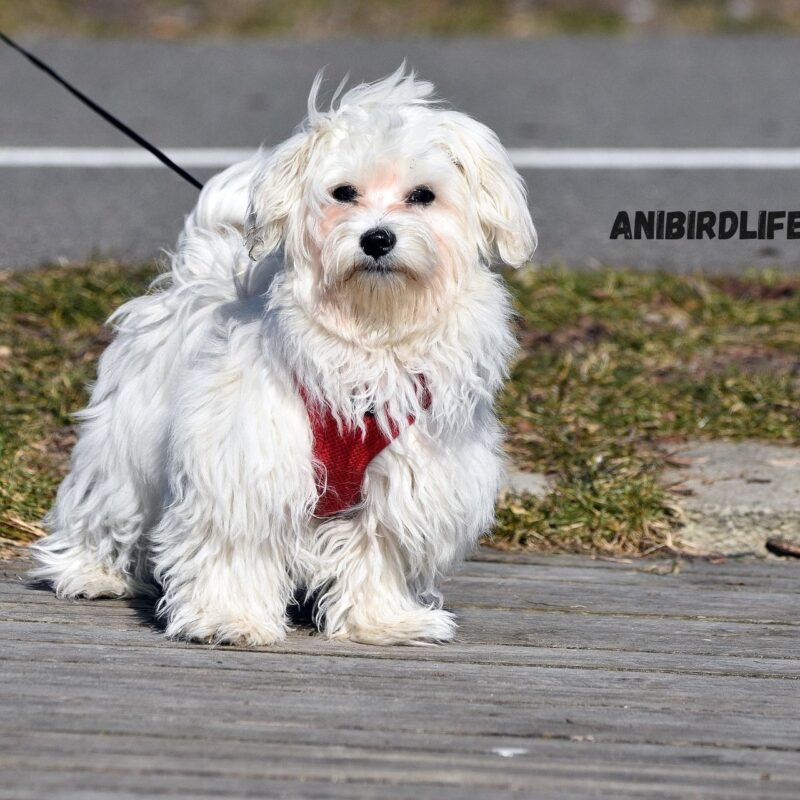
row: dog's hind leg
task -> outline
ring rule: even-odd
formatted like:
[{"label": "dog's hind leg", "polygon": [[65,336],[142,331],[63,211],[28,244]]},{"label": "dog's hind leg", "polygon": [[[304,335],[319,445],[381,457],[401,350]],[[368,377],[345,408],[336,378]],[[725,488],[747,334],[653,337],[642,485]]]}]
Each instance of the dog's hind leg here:
[{"label": "dog's hind leg", "polygon": [[60,598],[83,598],[122,597],[150,591],[146,578],[146,568],[143,547],[143,533],[146,523],[141,501],[130,481],[115,482],[112,476],[104,476],[99,470],[88,475],[85,471],[73,471],[62,485],[55,505],[46,521],[52,532],[32,548],[36,565],[29,575],[32,579],[48,582]]},{"label": "dog's hind leg", "polygon": [[154,469],[147,464],[157,458],[158,446],[146,446],[155,435],[148,436],[146,425],[152,425],[157,416],[155,409],[136,414],[134,403],[104,399],[101,394],[83,415],[79,438],[72,455],[70,472],[59,489],[55,504],[44,521],[51,533],[32,548],[36,564],[30,578],[51,584],[58,596],[67,598],[82,597],[92,598],[129,596],[149,590],[145,553],[145,536],[158,503],[159,490],[145,483],[155,481]]}]

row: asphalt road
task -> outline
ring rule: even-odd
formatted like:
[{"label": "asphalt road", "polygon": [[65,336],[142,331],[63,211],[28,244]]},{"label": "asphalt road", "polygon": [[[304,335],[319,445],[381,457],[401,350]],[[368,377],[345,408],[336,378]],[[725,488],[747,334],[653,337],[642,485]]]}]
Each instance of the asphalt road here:
[{"label": "asphalt road", "polygon": [[[303,116],[308,88],[316,71],[326,65],[333,86],[348,70],[353,79],[374,79],[394,69],[403,58],[437,84],[440,95],[494,127],[509,148],[797,148],[800,144],[800,45],[793,38],[625,39],[561,38],[530,42],[480,40],[296,43],[277,41],[172,43],[28,40],[27,44],[87,92],[161,147],[250,147],[282,141]],[[539,260],[583,267],[607,263],[676,270],[741,271],[749,267],[777,265],[800,271],[800,240],[748,241],[613,241],[608,238],[617,210],[791,210],[800,208],[800,169],[549,169],[523,169],[540,235]],[[0,167],[0,266],[21,267],[100,256],[144,260],[173,244],[183,215],[190,210],[197,192],[163,169]],[[0,51],[0,147],[128,147],[130,143],[6,47]],[[195,170],[202,180],[212,171]]]}]

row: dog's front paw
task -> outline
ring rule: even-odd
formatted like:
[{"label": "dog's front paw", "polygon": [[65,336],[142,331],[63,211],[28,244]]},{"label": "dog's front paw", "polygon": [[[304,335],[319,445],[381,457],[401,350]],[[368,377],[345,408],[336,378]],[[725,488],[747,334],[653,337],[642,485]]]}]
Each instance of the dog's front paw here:
[{"label": "dog's front paw", "polygon": [[375,618],[353,615],[340,630],[332,633],[330,638],[345,639],[364,644],[379,645],[413,645],[436,644],[447,642],[454,638],[457,627],[454,616],[449,612],[442,610],[421,608],[413,611],[400,613],[387,618]]},{"label": "dog's front paw", "polygon": [[169,614],[165,632],[169,638],[180,639],[216,645],[228,645],[246,647],[266,646],[278,643],[285,638],[288,628],[284,619],[274,620],[257,618],[246,615],[242,615],[189,611],[183,610],[176,613]]}]

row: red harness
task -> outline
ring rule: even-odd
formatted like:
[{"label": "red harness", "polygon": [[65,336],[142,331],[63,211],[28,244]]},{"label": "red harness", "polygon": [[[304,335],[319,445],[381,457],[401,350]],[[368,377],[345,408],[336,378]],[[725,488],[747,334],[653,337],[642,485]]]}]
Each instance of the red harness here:
[{"label": "red harness", "polygon": [[[336,419],[329,408],[320,409],[308,396],[304,388],[300,385],[299,390],[306,407],[313,434],[313,455],[315,462],[323,467],[317,477],[318,498],[314,513],[315,517],[328,517],[350,508],[361,501],[361,488],[367,467],[372,460],[400,434],[399,428],[395,420],[390,420],[390,436],[386,435],[380,428],[374,415],[370,413],[364,416],[364,430],[344,427],[340,430]],[[422,405],[427,409],[430,404],[430,398],[426,390]],[[409,426],[415,422],[415,416],[409,415],[407,419]]]}]

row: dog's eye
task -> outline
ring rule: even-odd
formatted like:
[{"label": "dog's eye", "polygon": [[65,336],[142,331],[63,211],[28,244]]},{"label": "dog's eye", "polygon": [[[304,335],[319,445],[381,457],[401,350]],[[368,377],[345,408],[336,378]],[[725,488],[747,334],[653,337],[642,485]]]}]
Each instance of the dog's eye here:
[{"label": "dog's eye", "polygon": [[406,199],[406,202],[410,204],[427,205],[431,204],[435,199],[435,193],[428,187],[423,185],[413,189]]},{"label": "dog's eye", "polygon": [[336,187],[332,190],[331,194],[334,199],[340,202],[352,203],[356,201],[358,197],[358,191],[353,185],[345,184]]}]

